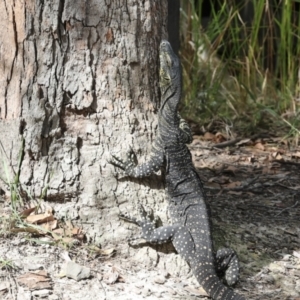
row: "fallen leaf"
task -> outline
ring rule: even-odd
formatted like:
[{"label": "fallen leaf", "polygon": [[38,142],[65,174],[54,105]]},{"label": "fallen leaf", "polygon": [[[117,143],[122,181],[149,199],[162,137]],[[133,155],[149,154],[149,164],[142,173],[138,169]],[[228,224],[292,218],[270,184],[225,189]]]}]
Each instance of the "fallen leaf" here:
[{"label": "fallen leaf", "polygon": [[300,158],[300,151],[295,152],[297,153],[291,153],[291,157],[293,157]]},{"label": "fallen leaf", "polygon": [[92,252],[97,255],[105,256],[109,256],[113,255],[116,251],[115,248],[101,249],[98,247],[94,245],[90,247],[91,252]]},{"label": "fallen leaf", "polygon": [[55,220],[45,223],[41,224],[40,226],[44,228],[45,230],[50,231],[54,230],[57,226],[57,222],[58,223],[56,219]]},{"label": "fallen leaf", "polygon": [[214,139],[216,143],[221,143],[227,140],[226,138],[222,133],[218,132],[215,134],[215,139]]},{"label": "fallen leaf", "polygon": [[213,140],[215,139],[215,135],[209,132],[205,132],[204,137],[203,135],[203,139],[208,141]]},{"label": "fallen leaf", "polygon": [[71,232],[73,236],[74,235],[78,235],[83,231],[79,228],[73,228]]},{"label": "fallen leaf", "polygon": [[33,224],[39,224],[47,222],[52,221],[54,220],[54,216],[53,216],[52,212],[46,212],[42,214],[30,215],[26,218],[26,220],[27,222]]},{"label": "fallen leaf", "polygon": [[54,239],[54,240],[64,242],[62,243],[71,244],[75,243],[79,240],[83,240],[85,236],[81,228],[77,228],[72,226],[74,228],[67,228],[68,227],[70,227],[70,222],[66,228],[60,228],[55,229],[52,231],[52,235]]},{"label": "fallen leaf", "polygon": [[198,288],[189,287],[185,287],[184,289],[194,296],[206,296],[207,298],[208,294],[207,293],[202,287]]},{"label": "fallen leaf", "polygon": [[26,218],[27,217],[33,212],[36,210],[36,207],[34,207],[26,209],[20,213],[20,217]]},{"label": "fallen leaf", "polygon": [[25,226],[21,227],[14,227],[9,230],[13,233],[16,233],[25,232],[33,234],[45,234],[45,230],[42,229],[44,228],[40,228],[39,230],[38,226],[34,228],[35,227],[28,226]]},{"label": "fallen leaf", "polygon": [[250,157],[248,157],[247,160],[248,162],[253,163],[254,161],[254,157],[252,156]]},{"label": "fallen leaf", "polygon": [[53,233],[59,235],[63,235],[64,233],[64,229],[62,228],[58,228],[54,230],[53,229]]},{"label": "fallen leaf", "polygon": [[66,228],[68,228],[71,232],[74,227],[71,221],[72,220],[66,220],[65,222]]},{"label": "fallen leaf", "polygon": [[279,152],[275,152],[272,154],[273,158],[275,158],[277,160],[282,160],[283,159],[281,154]]},{"label": "fallen leaf", "polygon": [[34,290],[47,289],[51,288],[51,284],[50,279],[47,272],[43,270],[38,270],[40,271],[26,273],[18,277],[17,280],[19,284],[27,286],[30,290]]},{"label": "fallen leaf", "polygon": [[72,244],[76,242],[76,240],[74,238],[70,237],[64,237],[60,239],[62,240],[61,241],[66,244]]},{"label": "fallen leaf", "polygon": [[265,151],[265,147],[262,143],[258,142],[260,143],[257,143],[253,146],[257,149],[260,150]]}]

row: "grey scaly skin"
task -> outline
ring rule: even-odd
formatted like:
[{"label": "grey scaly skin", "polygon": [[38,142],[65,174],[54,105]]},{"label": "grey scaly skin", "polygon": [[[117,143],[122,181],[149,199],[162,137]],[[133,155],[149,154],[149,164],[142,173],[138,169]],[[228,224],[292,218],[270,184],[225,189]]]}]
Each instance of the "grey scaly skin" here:
[{"label": "grey scaly skin", "polygon": [[216,272],[224,274],[228,285],[234,285],[238,280],[239,267],[237,257],[234,251],[230,249],[221,249],[215,254],[213,250],[211,235],[210,221],[204,197],[203,187],[198,174],[193,164],[191,154],[185,143],[191,142],[192,136],[188,125],[179,115],[177,109],[181,96],[181,73],[180,62],[167,41],[162,41],[160,47],[160,85],[162,102],[158,117],[158,135],[153,145],[149,160],[144,164],[136,165],[133,152],[129,151],[125,162],[113,154],[110,162],[125,171],[127,175],[137,178],[148,176],[162,167],[167,171],[165,176],[167,197],[169,202],[169,211],[172,221],[172,225],[156,228],[142,206],[139,206],[141,220],[125,215],[120,216],[142,227],[142,238],[151,243],[163,243],[171,241],[179,254],[189,263],[197,280],[211,297],[218,300],[245,300],[245,298],[235,293],[221,282]]}]

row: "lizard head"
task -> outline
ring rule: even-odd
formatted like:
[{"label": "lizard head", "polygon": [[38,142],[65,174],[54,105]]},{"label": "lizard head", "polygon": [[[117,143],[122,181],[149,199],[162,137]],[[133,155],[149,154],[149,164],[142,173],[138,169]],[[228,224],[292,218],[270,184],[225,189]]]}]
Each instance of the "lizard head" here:
[{"label": "lizard head", "polygon": [[181,89],[181,70],[179,58],[176,56],[169,42],[165,40],[162,40],[160,47],[159,55],[160,61],[160,83],[161,89],[171,89],[173,93],[176,90]]}]

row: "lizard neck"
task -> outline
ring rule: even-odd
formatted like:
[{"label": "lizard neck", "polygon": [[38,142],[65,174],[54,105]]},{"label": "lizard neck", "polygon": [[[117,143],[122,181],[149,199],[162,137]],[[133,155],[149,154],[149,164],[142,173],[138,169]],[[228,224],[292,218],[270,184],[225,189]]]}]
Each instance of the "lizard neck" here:
[{"label": "lizard neck", "polygon": [[174,126],[178,126],[179,124],[178,111],[178,106],[181,96],[181,87],[177,86],[173,83],[172,85],[161,87],[162,101],[160,112],[161,117],[170,125]]}]

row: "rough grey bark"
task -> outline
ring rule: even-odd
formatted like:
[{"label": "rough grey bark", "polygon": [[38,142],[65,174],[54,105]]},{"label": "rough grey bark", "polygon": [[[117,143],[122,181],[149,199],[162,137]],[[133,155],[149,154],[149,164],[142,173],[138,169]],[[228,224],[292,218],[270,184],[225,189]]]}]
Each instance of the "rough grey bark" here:
[{"label": "rough grey bark", "polygon": [[[142,182],[116,179],[113,167],[107,163],[111,151],[123,153],[130,145],[140,155],[145,156],[150,150],[150,144],[155,135],[156,123],[155,111],[159,106],[158,71],[158,50],[161,39],[166,37],[167,1],[154,0],[136,1],[99,0],[83,1],[66,0],[40,1],[20,1],[6,0],[0,2],[0,139],[15,168],[21,143],[21,137],[25,139],[24,156],[19,180],[30,192],[33,197],[39,197],[47,185],[46,199],[55,207],[57,217],[67,217],[82,223],[89,237],[95,238],[99,243],[115,242],[126,237],[117,216],[119,209],[132,210],[138,200],[158,210],[164,196],[160,179],[152,178]],[[9,193],[4,184],[0,181],[0,188]],[[0,173],[4,168],[0,163]]]}]

